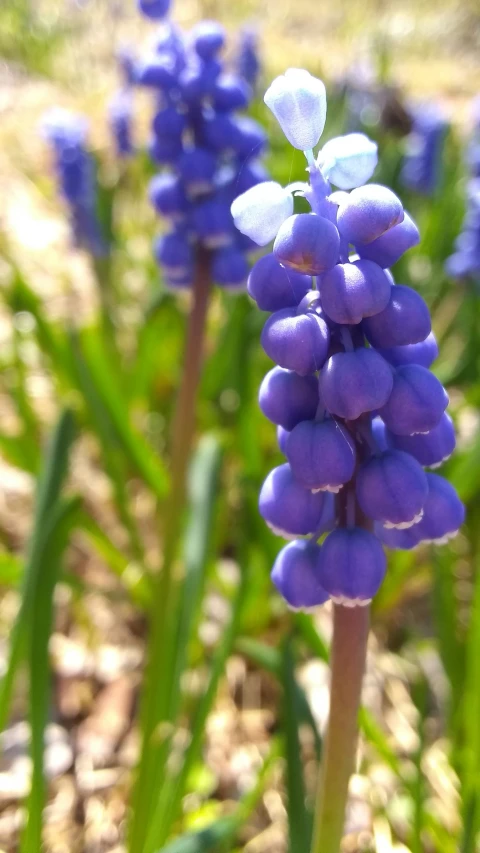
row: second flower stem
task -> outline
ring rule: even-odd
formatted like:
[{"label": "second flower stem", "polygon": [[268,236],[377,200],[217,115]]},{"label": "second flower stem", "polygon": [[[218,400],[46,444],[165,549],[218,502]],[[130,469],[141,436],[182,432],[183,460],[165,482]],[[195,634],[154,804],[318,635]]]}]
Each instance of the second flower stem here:
[{"label": "second flower stem", "polygon": [[313,838],[311,853],[339,853],[343,834],[348,794],[349,781],[354,768],[358,733],[358,715],[365,664],[369,624],[369,607],[349,608],[335,604],[333,636],[331,651],[331,684],[329,721],[318,785]]},{"label": "second flower stem", "polygon": [[178,550],[185,504],[187,474],[195,428],[195,412],[202,367],[205,332],[210,290],[210,260],[208,252],[200,249],[197,254],[193,292],[193,304],[189,318],[183,371],[172,426],[170,475],[171,486],[164,512],[164,545],[162,569],[157,583],[151,610],[150,631],[141,719],[142,746],[133,806],[130,849],[134,853],[143,850],[153,798],[158,794],[158,785],[167,755],[167,745],[171,731],[171,677],[174,670],[175,651],[171,642],[171,628],[175,615],[175,601],[174,562]]}]

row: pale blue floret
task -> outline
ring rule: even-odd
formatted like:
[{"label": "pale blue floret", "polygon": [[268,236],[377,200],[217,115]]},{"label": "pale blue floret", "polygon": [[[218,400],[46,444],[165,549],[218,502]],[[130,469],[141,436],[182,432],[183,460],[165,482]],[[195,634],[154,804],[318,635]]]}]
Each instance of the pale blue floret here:
[{"label": "pale blue floret", "polygon": [[303,151],[308,151],[316,146],[324,129],[326,118],[327,104],[325,87],[322,81],[314,77],[304,70],[298,69],[288,69],[285,74],[278,77],[271,84],[264,96],[264,102],[274,114],[289,142],[296,148]]},{"label": "pale blue floret", "polygon": [[236,228],[259,245],[264,246],[274,239],[281,225],[293,212],[293,199],[291,193],[276,182],[267,181],[253,187],[235,199],[231,207],[231,211]]},{"label": "pale blue floret", "polygon": [[377,144],[361,133],[353,133],[329,140],[323,147],[318,157],[318,164],[325,178],[342,190],[347,190],[359,187],[370,179],[377,165],[378,159]]}]

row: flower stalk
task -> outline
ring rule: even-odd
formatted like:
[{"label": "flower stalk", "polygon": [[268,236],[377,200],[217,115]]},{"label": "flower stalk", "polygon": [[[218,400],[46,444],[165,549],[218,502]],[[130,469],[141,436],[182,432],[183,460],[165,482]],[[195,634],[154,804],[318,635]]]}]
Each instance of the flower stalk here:
[{"label": "flower stalk", "polygon": [[358,715],[365,664],[369,623],[369,606],[349,608],[334,604],[333,635],[331,650],[331,688],[329,721],[317,791],[314,828],[311,853],[339,853],[344,827],[349,781],[354,768],[358,733]]},{"label": "flower stalk", "polygon": [[168,752],[167,747],[171,732],[171,682],[175,668],[175,652],[168,639],[173,635],[170,630],[175,610],[175,593],[174,564],[180,538],[185,501],[187,472],[195,428],[195,410],[202,365],[206,323],[210,290],[210,256],[207,250],[199,248],[196,257],[192,307],[188,325],[184,366],[172,426],[171,471],[171,487],[164,515],[164,542],[163,563],[151,609],[151,625],[142,713],[142,747],[134,803],[130,842],[132,851],[142,850],[154,795],[158,789],[156,782],[161,776]]}]

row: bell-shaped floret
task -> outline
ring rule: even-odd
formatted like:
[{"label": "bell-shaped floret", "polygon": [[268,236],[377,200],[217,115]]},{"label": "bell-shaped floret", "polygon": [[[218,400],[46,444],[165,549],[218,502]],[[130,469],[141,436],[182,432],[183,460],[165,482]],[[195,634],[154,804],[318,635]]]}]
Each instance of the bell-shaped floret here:
[{"label": "bell-shaped floret", "polygon": [[154,20],[164,19],[170,10],[171,0],[137,0],[139,11],[145,16]]},{"label": "bell-shaped floret", "polygon": [[234,233],[233,221],[228,204],[221,198],[213,195],[203,201],[201,201],[194,206],[192,212],[192,224],[198,238],[205,247],[212,249],[218,248],[227,245],[232,241]]},{"label": "bell-shaped floret", "polygon": [[172,63],[168,57],[157,53],[151,53],[135,66],[135,82],[139,85],[168,92],[175,84],[176,80]]},{"label": "bell-shaped floret", "polygon": [[434,333],[430,331],[430,334],[422,341],[412,344],[384,348],[380,348],[379,351],[386,360],[394,366],[399,366],[405,364],[419,364],[424,367],[429,368],[438,356],[439,351],[437,342]]},{"label": "bell-shaped floret", "polygon": [[293,372],[279,367],[275,367],[267,373],[261,384],[259,392],[259,403],[262,413],[271,421],[289,431],[301,421],[314,419],[319,404],[318,385],[317,379],[313,376],[302,377]]},{"label": "bell-shaped floret", "polygon": [[355,246],[360,257],[371,260],[375,262],[384,268],[392,266],[396,263],[405,252],[419,243],[420,235],[417,227],[409,215],[405,212],[403,221],[388,230],[380,237],[367,244],[356,243]]},{"label": "bell-shaped floret", "polygon": [[274,254],[280,262],[300,272],[312,275],[318,275],[333,267],[338,259],[340,244],[339,234],[335,225],[325,218],[312,214],[295,214],[286,219],[281,226],[276,237],[273,249]]},{"label": "bell-shaped floret", "polygon": [[331,139],[323,147],[318,158],[318,163],[325,178],[333,184],[343,190],[348,190],[362,186],[371,178],[378,162],[378,151],[376,143],[361,133],[353,133]]},{"label": "bell-shaped floret", "polygon": [[438,467],[449,458],[455,448],[456,442],[453,421],[445,411],[438,424],[429,433],[412,435],[396,435],[388,430],[387,439],[391,446],[410,454],[423,466],[434,468]]},{"label": "bell-shaped floret", "polygon": [[326,91],[322,81],[314,77],[304,70],[292,68],[288,70],[273,81],[264,96],[264,101],[276,118],[289,142],[297,149],[305,151],[312,149],[316,146],[325,126],[327,106]]},{"label": "bell-shaped floret", "polygon": [[386,559],[381,543],[375,535],[361,528],[354,527],[336,529],[327,536],[321,548],[319,559],[319,582],[335,603],[350,607],[367,605],[378,591],[385,575]]},{"label": "bell-shaped floret", "polygon": [[193,253],[191,245],[185,234],[181,232],[173,232],[157,238],[154,243],[154,254],[159,264],[163,266],[169,274],[177,277],[181,277],[192,268],[193,262]]},{"label": "bell-shaped floret", "polygon": [[413,364],[401,366],[394,371],[393,386],[392,391],[388,400],[379,413],[390,431],[399,435],[410,435],[429,432],[438,424],[448,404],[448,395],[438,379],[427,369],[419,365]]},{"label": "bell-shaped floret", "polygon": [[329,358],[321,372],[319,383],[321,396],[330,414],[349,420],[354,420],[364,413],[376,410],[385,405],[390,396],[393,385],[393,372],[391,367],[375,350],[362,348],[351,352],[337,353]]},{"label": "bell-shaped floret", "polygon": [[192,39],[196,53],[202,60],[208,60],[216,56],[225,44],[225,31],[221,24],[212,20],[203,20],[195,26],[192,32]]},{"label": "bell-shaped floret", "polygon": [[262,310],[271,312],[290,307],[297,307],[303,298],[311,288],[311,277],[297,272],[281,265],[271,252],[259,259],[250,271],[247,287],[249,295],[257,302],[258,307]]},{"label": "bell-shaped floret", "polygon": [[321,605],[327,601],[329,597],[319,584],[318,575],[318,567],[320,548],[309,540],[294,540],[286,545],[278,554],[271,575],[272,581],[289,606],[295,610],[310,610]]},{"label": "bell-shaped floret", "polygon": [[321,368],[325,361],[328,351],[330,340],[329,328],[323,319],[314,312],[300,313],[294,308],[285,308],[272,314],[267,320],[262,331],[261,342],[264,350],[269,357],[282,367],[292,370],[302,376],[316,372]]},{"label": "bell-shaped floret", "polygon": [[289,464],[286,463],[272,470],[267,476],[261,488],[259,499],[259,507],[260,513],[270,528],[278,535],[289,538],[315,533],[320,524],[324,507],[324,493],[313,493],[304,487],[294,478]]},{"label": "bell-shaped floret", "polygon": [[286,440],[286,454],[295,478],[309,489],[336,492],[354,475],[356,459],[355,445],[348,431],[333,419],[326,419],[320,422],[314,421],[304,421],[295,426]]},{"label": "bell-shaped floret", "polygon": [[376,527],[377,534],[388,547],[403,550],[409,550],[423,543],[445,544],[456,536],[465,519],[465,508],[454,488],[447,480],[440,476],[429,473],[426,475],[429,489],[421,521],[408,530],[390,530],[380,527]]},{"label": "bell-shaped floret", "polygon": [[418,522],[422,515],[428,492],[427,478],[420,464],[410,454],[397,450],[388,450],[360,465],[356,481],[356,492],[359,504],[364,513],[374,521],[380,521],[388,527],[407,528]]},{"label": "bell-shaped floret", "polygon": [[214,179],[217,163],[215,156],[208,150],[201,148],[193,148],[182,153],[178,160],[176,166],[188,192],[193,195],[199,195],[211,191],[214,184]]},{"label": "bell-shaped floret", "polygon": [[181,182],[178,177],[172,174],[159,174],[152,179],[149,186],[149,197],[152,204],[156,211],[166,217],[173,219],[183,218],[188,210],[188,202]]},{"label": "bell-shaped floret", "polygon": [[403,206],[399,198],[389,189],[381,185],[371,184],[353,190],[339,206],[337,216],[337,225],[341,234],[349,243],[358,244],[368,244],[402,222],[404,218]]},{"label": "bell-shaped floret", "polygon": [[367,318],[363,323],[363,328],[368,341],[377,348],[415,344],[425,341],[431,330],[431,321],[428,306],[422,297],[410,287],[402,285],[397,285],[390,288],[390,296],[388,304],[381,312]]},{"label": "bell-shaped floret", "polygon": [[293,199],[290,193],[279,184],[272,181],[267,181],[256,185],[235,199],[231,207],[231,211],[236,228],[253,240],[260,246],[264,246],[274,239],[283,223],[290,217],[293,211]]},{"label": "bell-shaped floret", "polygon": [[340,324],[357,324],[365,317],[369,317],[383,311],[389,303],[391,287],[390,283],[382,268],[372,262],[359,260],[351,263],[337,264],[323,275],[320,284],[320,290],[323,309],[330,319]]},{"label": "bell-shaped floret", "polygon": [[290,432],[281,426],[277,426],[276,434],[277,436],[277,442],[279,446],[280,451],[286,456],[286,446],[287,442]]},{"label": "bell-shaped floret", "polygon": [[225,111],[227,112],[247,108],[251,95],[251,91],[247,83],[239,77],[231,74],[222,74],[215,83],[212,95],[213,105],[215,109],[221,112]]}]

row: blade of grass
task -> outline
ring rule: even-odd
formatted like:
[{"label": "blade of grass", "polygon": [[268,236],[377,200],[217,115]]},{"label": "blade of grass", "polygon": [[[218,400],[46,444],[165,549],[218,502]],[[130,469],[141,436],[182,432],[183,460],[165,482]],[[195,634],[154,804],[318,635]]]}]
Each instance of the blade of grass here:
[{"label": "blade of grass", "polygon": [[72,343],[76,364],[81,370],[84,377],[88,376],[89,383],[94,389],[118,443],[133,468],[160,501],[164,499],[168,488],[168,477],[166,469],[159,456],[148,444],[144,437],[130,424],[127,404],[123,398],[117,376],[112,370],[99,335],[91,329],[88,334],[84,334],[81,339],[72,336]]},{"label": "blade of grass", "polygon": [[7,722],[15,675],[23,654],[25,641],[25,630],[29,623],[35,592],[38,574],[41,570],[45,546],[50,532],[47,522],[51,508],[56,505],[67,470],[69,449],[73,441],[75,429],[73,415],[67,408],[60,417],[47,452],[43,470],[40,477],[37,492],[33,531],[30,540],[22,586],[20,607],[10,634],[10,645],[6,671],[0,686],[0,730],[4,729]]},{"label": "blade of grass", "polygon": [[181,679],[185,666],[188,647],[203,588],[212,532],[214,513],[221,459],[221,447],[214,436],[205,436],[201,441],[195,455],[190,469],[189,486],[190,503],[189,508],[189,522],[185,533],[184,550],[185,577],[182,585],[180,607],[177,624],[177,632],[174,641],[175,655],[173,659],[173,674],[170,680],[170,718],[174,719],[179,709]]},{"label": "blade of grass", "polygon": [[270,774],[280,754],[279,741],[273,740],[268,754],[259,772],[255,783],[251,790],[244,795],[231,815],[221,818],[199,831],[186,833],[162,848],[162,853],[204,853],[217,849],[221,844],[222,850],[227,845],[231,844],[236,834],[246,822],[256,807],[265,789]]},{"label": "blade of grass", "polygon": [[[460,762],[460,776],[463,810],[463,822],[464,830],[461,850],[473,851],[480,825],[480,660],[480,573],[476,557],[476,574],[465,653],[465,679],[462,696],[463,726],[463,751]],[[478,548],[479,531],[478,524],[478,512],[474,512],[469,520],[470,540],[477,556],[479,552]]]},{"label": "blade of grass", "polygon": [[31,732],[32,776],[30,794],[27,801],[28,809],[28,820],[22,837],[20,849],[22,853],[37,853],[41,849],[42,817],[45,800],[46,786],[44,774],[44,740],[50,697],[50,673],[48,647],[52,623],[54,590],[59,575],[62,555],[68,541],[69,535],[74,524],[80,499],[76,497],[66,501],[59,500],[51,506],[50,511],[44,522],[48,530],[47,538],[42,553],[42,566],[35,579],[33,602],[28,628],[29,640],[29,713]]},{"label": "blade of grass", "polygon": [[307,811],[305,790],[299,733],[299,712],[298,693],[294,671],[294,659],[291,638],[287,638],[284,644],[282,655],[282,680],[284,692],[283,720],[285,733],[285,751],[288,825],[289,829],[289,848],[292,853],[305,853],[309,850],[312,831],[312,815]]},{"label": "blade of grass", "polygon": [[143,853],[150,853],[163,844],[168,836],[172,823],[176,819],[190,770],[198,758],[202,746],[205,730],[205,725],[216,695],[220,679],[227,660],[232,651],[239,627],[248,585],[248,547],[243,542],[240,562],[241,577],[233,603],[232,615],[214,655],[207,686],[199,701],[190,729],[191,735],[190,742],[186,750],[181,768],[176,778],[164,780],[151,820]]}]

